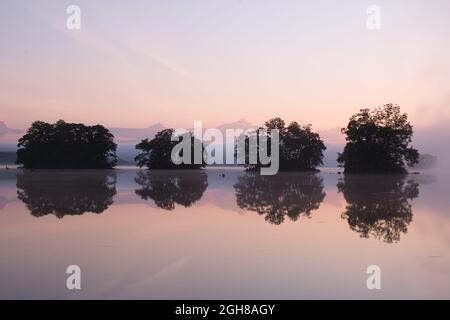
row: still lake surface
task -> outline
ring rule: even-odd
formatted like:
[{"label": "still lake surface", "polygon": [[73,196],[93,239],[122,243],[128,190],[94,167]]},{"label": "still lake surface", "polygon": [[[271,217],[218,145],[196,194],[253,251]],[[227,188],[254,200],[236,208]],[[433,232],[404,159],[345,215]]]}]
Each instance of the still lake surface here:
[{"label": "still lake surface", "polygon": [[[236,168],[215,168],[199,171],[165,171],[149,172],[132,168],[123,168],[113,171],[44,171],[0,170],[0,298],[117,299],[329,299],[343,298],[370,299],[450,298],[450,175],[429,173],[402,176],[364,175],[340,175],[332,169],[317,173],[281,173],[273,177],[248,173]],[[80,265],[82,277],[82,290],[69,291],[66,287],[66,268],[70,265]],[[366,268],[377,264],[381,269],[381,290],[368,290]]]}]

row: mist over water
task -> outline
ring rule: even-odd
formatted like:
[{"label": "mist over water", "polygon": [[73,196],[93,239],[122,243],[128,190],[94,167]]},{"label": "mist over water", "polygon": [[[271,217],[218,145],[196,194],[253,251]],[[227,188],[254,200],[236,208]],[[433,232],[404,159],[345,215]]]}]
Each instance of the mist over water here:
[{"label": "mist over water", "polygon": [[[450,298],[448,271],[450,265],[450,201],[447,196],[448,174],[425,173],[406,175],[342,175],[332,168],[316,173],[280,173],[275,176],[262,176],[236,168],[213,168],[197,171],[146,171],[130,168],[104,171],[44,171],[0,170],[0,249],[2,253],[2,267],[0,271],[0,298],[187,298],[259,298],[264,299],[287,298]],[[65,268],[72,264],[80,265],[85,275],[83,290],[73,293],[65,288]],[[383,290],[375,292],[366,289],[366,267],[373,264],[379,265],[383,271]]]}]

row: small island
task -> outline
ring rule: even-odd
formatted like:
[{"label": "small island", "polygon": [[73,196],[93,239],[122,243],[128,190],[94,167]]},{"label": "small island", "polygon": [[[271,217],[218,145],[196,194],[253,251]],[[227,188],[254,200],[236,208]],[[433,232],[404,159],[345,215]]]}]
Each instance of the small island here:
[{"label": "small island", "polygon": [[387,104],[382,107],[377,108],[373,110],[363,109],[358,113],[352,116],[346,128],[342,128],[342,133],[346,135],[347,143],[343,152],[339,154],[337,161],[344,167],[344,173],[373,173],[392,174],[407,173],[407,167],[413,167],[419,162],[419,154],[418,150],[410,147],[413,133],[413,128],[408,119],[407,114],[401,113],[399,105]]},{"label": "small island", "polygon": [[117,146],[114,140],[114,136],[104,127],[100,125],[88,126],[83,124],[67,123],[62,119],[53,124],[40,121],[34,122],[23,137],[19,138],[16,164],[26,169],[111,169],[117,164],[117,157],[116,152]]}]

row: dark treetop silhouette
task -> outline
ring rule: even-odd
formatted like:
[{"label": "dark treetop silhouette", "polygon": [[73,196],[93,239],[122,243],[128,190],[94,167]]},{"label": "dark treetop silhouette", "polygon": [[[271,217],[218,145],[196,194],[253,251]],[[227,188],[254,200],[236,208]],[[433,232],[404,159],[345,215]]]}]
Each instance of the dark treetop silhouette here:
[{"label": "dark treetop silhouette", "polygon": [[[177,165],[171,160],[172,149],[180,142],[171,140],[174,129],[166,129],[157,133],[154,139],[151,140],[145,139],[136,145],[136,149],[143,151],[135,157],[138,167],[146,167],[149,169],[199,169],[206,166],[203,156],[204,147],[201,141],[193,137],[192,133],[186,133],[178,137],[191,141],[191,164],[183,164]],[[201,164],[195,164],[194,161],[194,154],[195,156],[194,147],[196,145],[201,148],[202,152]],[[183,156],[183,151],[180,152],[180,157]]]},{"label": "dark treetop silhouette", "polygon": [[323,179],[314,173],[279,173],[273,176],[263,176],[256,172],[246,172],[243,176],[239,177],[237,182],[234,186],[238,206],[243,209],[253,211],[265,216],[265,220],[272,224],[279,225],[284,222],[286,216],[295,222],[301,214],[308,218],[313,210],[317,210],[324,199],[326,195],[324,191]]},{"label": "dark treetop silhouette", "polygon": [[[257,149],[268,148],[268,154],[271,154],[270,146],[271,130],[278,129],[280,139],[279,162],[280,164],[279,169],[282,171],[294,170],[299,171],[317,171],[316,167],[323,164],[323,153],[326,148],[318,133],[312,131],[310,125],[300,126],[297,122],[293,122],[286,126],[284,121],[280,118],[273,118],[266,122],[264,128],[260,128],[253,133],[256,135],[260,132],[268,131],[268,141],[267,148],[263,143],[259,144],[259,138],[257,135]],[[248,153],[249,147],[249,139],[248,136],[245,140],[246,147],[245,164],[246,169],[251,170],[258,170],[263,166],[259,160],[259,151],[258,154],[257,164],[249,164],[249,157]]]},{"label": "dark treetop silhouette", "polygon": [[399,106],[391,104],[387,104],[372,111],[368,109],[363,109],[357,114],[352,116],[346,128],[341,130],[346,136],[347,143],[343,152],[339,154],[337,161],[344,166],[346,173],[402,173],[406,172],[406,165],[413,167],[418,161],[419,154],[416,149],[409,147],[413,133],[413,129],[407,118],[407,114],[401,114]]},{"label": "dark treetop silhouette", "polygon": [[113,198],[116,194],[116,175],[114,171],[110,170],[69,171],[64,172],[52,171],[26,171],[20,172],[17,176],[17,188],[18,198],[23,201],[33,216],[39,217],[52,214],[59,218],[62,218],[67,215],[81,215],[87,212],[90,212],[99,214],[106,210],[113,202]]},{"label": "dark treetop silhouette", "polygon": [[410,201],[419,195],[419,184],[413,180],[408,178],[404,175],[346,175],[338,184],[338,190],[343,193],[344,197],[347,202],[346,211],[342,214],[342,218],[346,219],[351,229],[357,232],[364,238],[374,237],[388,243],[398,242],[402,233],[406,233],[408,225],[411,223],[413,214]]},{"label": "dark treetop silhouette", "polygon": [[67,123],[61,120],[53,124],[38,121],[34,122],[23,137],[18,140],[17,163],[25,168],[34,169],[105,169],[114,167],[117,161],[116,152],[117,145],[113,141],[114,137],[107,129],[100,125],[88,126],[81,124]]},{"label": "dark treetop silhouette", "polygon": [[158,207],[170,211],[175,208],[175,204],[179,204],[185,207],[189,207],[197,201],[200,200],[208,185],[207,176],[205,172],[199,171],[184,170],[186,171],[138,171],[135,181],[142,188],[135,190],[135,193],[145,200],[152,199]]}]

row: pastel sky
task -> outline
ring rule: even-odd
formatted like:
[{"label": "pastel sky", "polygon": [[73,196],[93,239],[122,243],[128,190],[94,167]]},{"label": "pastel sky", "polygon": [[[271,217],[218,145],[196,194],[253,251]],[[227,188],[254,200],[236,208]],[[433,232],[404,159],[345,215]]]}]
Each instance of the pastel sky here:
[{"label": "pastel sky", "polygon": [[[312,123],[314,128],[325,129],[344,125],[351,114],[364,107],[372,107],[391,102],[399,104],[417,126],[430,126],[450,120],[450,0],[387,0],[306,1],[296,0],[188,0],[170,1],[56,0],[1,0],[0,8],[0,119],[13,128],[25,128],[34,120],[54,121],[61,118],[71,122],[99,123],[119,127],[145,127],[159,122],[174,127],[191,127],[194,120],[203,120],[209,127],[244,118],[257,125],[274,116],[303,123]],[[66,28],[66,7],[71,4],[80,5],[82,13],[82,30],[72,31]],[[377,4],[382,10],[382,29],[377,31],[366,29],[367,6]]]}]

